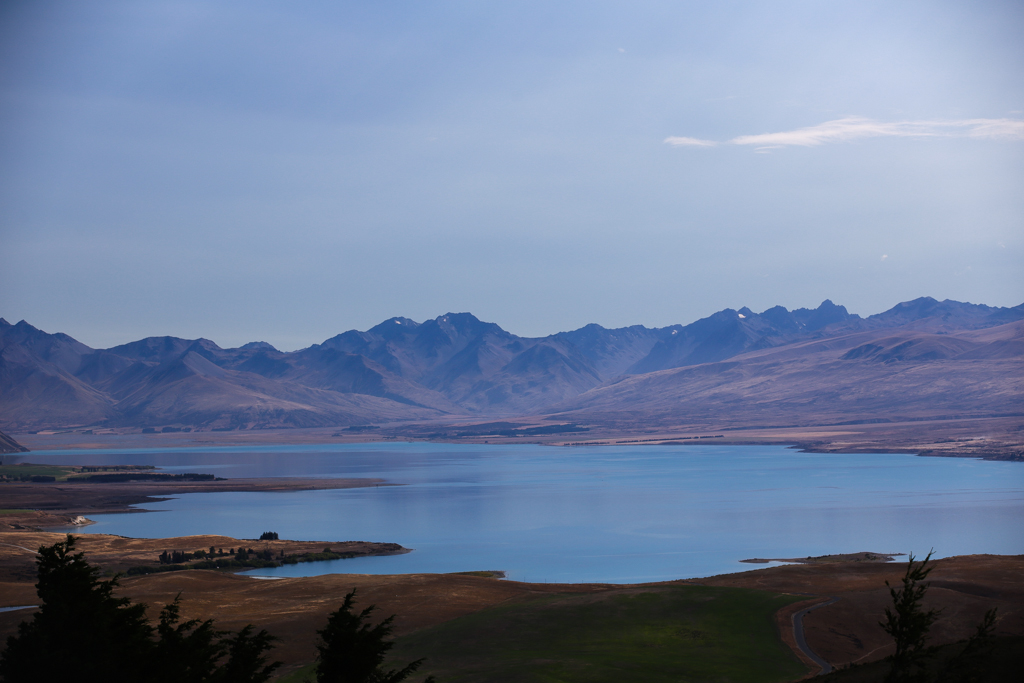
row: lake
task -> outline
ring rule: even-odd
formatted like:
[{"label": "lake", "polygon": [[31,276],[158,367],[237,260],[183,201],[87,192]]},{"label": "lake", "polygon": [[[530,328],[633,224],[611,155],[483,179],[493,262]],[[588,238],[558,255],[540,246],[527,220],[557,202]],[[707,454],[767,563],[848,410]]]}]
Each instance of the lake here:
[{"label": "lake", "polygon": [[505,570],[510,579],[541,582],[641,582],[705,576],[755,568],[738,560],[754,557],[784,558],[862,551],[924,554],[934,547],[937,557],[975,553],[1024,554],[1024,464],[892,454],[811,454],[776,446],[641,446],[554,447],[534,445],[476,445],[421,443],[364,444],[189,448],[161,450],[37,451],[13,459],[56,464],[154,464],[170,472],[203,472],[225,477],[379,477],[399,486],[295,492],[185,494],[172,500],[139,506],[157,513],[90,516],[98,523],[78,531],[149,538],[213,533],[251,539],[268,530],[294,540],[397,542],[415,551],[405,555],[301,564],[253,572],[265,576],[296,576],[329,573],[394,573]]}]

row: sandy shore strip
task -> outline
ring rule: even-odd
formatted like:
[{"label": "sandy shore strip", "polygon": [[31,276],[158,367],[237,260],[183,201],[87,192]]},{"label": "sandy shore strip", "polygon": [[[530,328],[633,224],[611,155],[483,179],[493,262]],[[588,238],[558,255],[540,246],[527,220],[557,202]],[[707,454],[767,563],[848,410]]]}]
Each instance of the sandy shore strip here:
[{"label": "sandy shore strip", "polygon": [[75,518],[81,516],[87,519],[90,514],[145,512],[131,506],[165,500],[173,496],[189,493],[241,492],[286,492],[392,486],[384,480],[375,478],[263,478],[259,479],[229,479],[209,481],[188,481],[72,482],[50,482],[44,483],[24,482],[0,484],[5,509],[0,514],[0,530],[13,530],[76,525]]}]

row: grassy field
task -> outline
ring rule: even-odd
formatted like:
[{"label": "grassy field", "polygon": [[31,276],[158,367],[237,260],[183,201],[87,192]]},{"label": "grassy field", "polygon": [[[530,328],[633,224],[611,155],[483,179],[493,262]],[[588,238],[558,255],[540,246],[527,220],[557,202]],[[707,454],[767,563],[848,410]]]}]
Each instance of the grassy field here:
[{"label": "grassy field", "polygon": [[44,476],[50,476],[55,477],[57,481],[62,481],[66,480],[68,476],[76,473],[80,468],[65,466],[43,465],[31,464],[16,464],[12,465],[0,465],[0,477],[5,477],[19,479],[23,477]]},{"label": "grassy field", "polygon": [[795,680],[806,670],[778,637],[772,616],[778,608],[802,598],[754,590],[679,585],[629,589],[608,594],[554,595],[487,609],[398,639],[393,653],[396,664],[427,656],[422,672],[435,674],[442,681],[540,682],[663,681],[707,681],[745,683]]},{"label": "grassy field", "polygon": [[[412,680],[419,681],[431,673],[444,683],[465,681],[562,683],[603,681],[753,683],[796,680],[807,671],[778,637],[772,616],[780,607],[804,598],[755,590],[680,585],[625,589],[610,593],[545,596],[491,608],[398,638],[388,665],[396,668],[424,656],[428,660]],[[282,680],[291,683],[315,681],[312,665]]]},{"label": "grassy field", "polygon": [[149,465],[93,466],[84,467],[80,466],[62,466],[30,463],[6,464],[0,463],[0,480],[6,479],[16,481],[33,477],[54,477],[56,481],[74,480],[83,477],[94,476],[98,474],[127,473],[147,473],[156,467]]}]

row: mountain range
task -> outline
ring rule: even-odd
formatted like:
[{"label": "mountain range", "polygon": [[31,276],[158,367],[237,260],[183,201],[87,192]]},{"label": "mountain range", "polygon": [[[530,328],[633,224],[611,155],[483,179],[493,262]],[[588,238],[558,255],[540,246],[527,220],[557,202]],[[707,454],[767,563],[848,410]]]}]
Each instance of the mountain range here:
[{"label": "mountain range", "polygon": [[366,331],[351,330],[304,349],[285,353],[262,341],[224,350],[210,340],[155,336],[107,349],[93,349],[65,334],[44,332],[23,321],[13,325],[0,317],[0,429],[10,432],[77,427],[138,427],[159,429],[243,429],[358,425],[549,414],[575,420],[674,420],[787,424],[809,411],[834,421],[886,419],[892,416],[1024,414],[1024,305],[1004,308],[925,298],[899,304],[884,313],[862,318],[827,300],[815,309],[726,309],[687,325],[607,329],[595,324],[541,338],[520,337],[468,313],[450,313],[422,322],[393,317]]}]

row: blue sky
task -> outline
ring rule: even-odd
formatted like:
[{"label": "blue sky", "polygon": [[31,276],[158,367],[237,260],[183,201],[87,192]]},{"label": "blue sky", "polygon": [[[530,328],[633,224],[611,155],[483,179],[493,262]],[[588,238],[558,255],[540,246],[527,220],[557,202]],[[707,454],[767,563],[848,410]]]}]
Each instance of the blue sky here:
[{"label": "blue sky", "polygon": [[864,316],[921,295],[1008,306],[1024,299],[1024,5],[998,2],[594,2],[4,2],[0,21],[0,317],[70,334],[98,348],[150,335],[205,336],[226,347],[261,339],[290,350],[397,315],[420,319],[466,310],[520,335],[543,335],[596,322],[606,326],[683,324],[725,307],[814,306],[827,297]]}]

